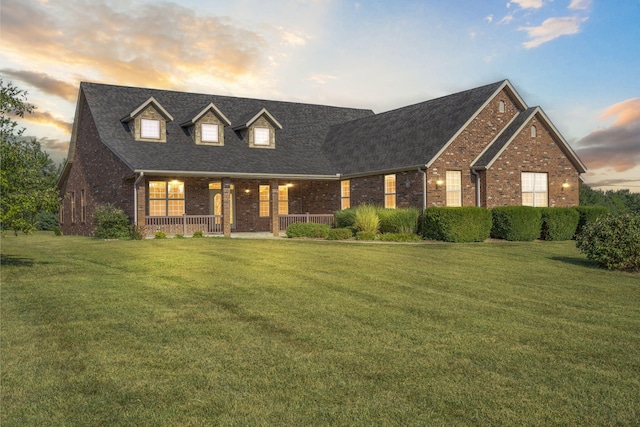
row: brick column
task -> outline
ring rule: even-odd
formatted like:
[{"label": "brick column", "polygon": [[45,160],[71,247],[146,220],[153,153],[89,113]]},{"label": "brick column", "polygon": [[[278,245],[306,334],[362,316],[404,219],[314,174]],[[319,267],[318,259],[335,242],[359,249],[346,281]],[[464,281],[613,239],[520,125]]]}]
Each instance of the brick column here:
[{"label": "brick column", "polygon": [[231,233],[231,201],[230,178],[223,178],[222,183],[223,209],[223,233],[225,237],[230,237]]},{"label": "brick column", "polygon": [[271,231],[274,236],[279,236],[279,223],[278,200],[278,179],[274,179],[270,181],[270,191],[271,195],[270,199],[271,207],[270,211],[271,213]]},{"label": "brick column", "polygon": [[144,227],[146,223],[146,199],[147,179],[143,178],[138,182],[137,187],[137,226]]}]

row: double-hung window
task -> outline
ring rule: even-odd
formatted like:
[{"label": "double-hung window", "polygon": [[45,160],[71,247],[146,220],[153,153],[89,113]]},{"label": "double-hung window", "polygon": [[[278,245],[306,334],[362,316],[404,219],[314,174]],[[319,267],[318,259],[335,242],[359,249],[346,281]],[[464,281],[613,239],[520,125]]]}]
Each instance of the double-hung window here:
[{"label": "double-hung window", "polygon": [[524,172],[521,174],[522,192],[522,206],[544,207],[548,207],[548,178],[546,173],[538,173]]},{"label": "double-hung window", "polygon": [[289,189],[287,185],[278,185],[278,215],[288,215],[288,191]]},{"label": "double-hung window", "polygon": [[76,201],[75,192],[71,192],[71,223],[74,224],[76,223]]},{"label": "double-hung window", "polygon": [[149,216],[182,216],[185,212],[185,193],[184,182],[176,181],[164,182],[166,181],[151,181],[149,184]]},{"label": "double-hung window", "polygon": [[270,185],[259,185],[259,213],[260,217],[268,217],[270,214]]},{"label": "double-hung window", "polygon": [[385,175],[384,179],[385,203],[385,208],[396,209],[396,177],[395,173],[390,175]]},{"label": "double-hung window", "polygon": [[350,180],[345,180],[341,181],[341,209],[346,209],[350,208]]},{"label": "double-hung window", "polygon": [[461,197],[461,171],[446,171],[446,206],[457,207],[462,206]]},{"label": "double-hung window", "polygon": [[161,128],[159,120],[145,119],[141,119],[140,122],[141,126],[141,130],[140,137],[146,139],[160,139],[160,128]]}]

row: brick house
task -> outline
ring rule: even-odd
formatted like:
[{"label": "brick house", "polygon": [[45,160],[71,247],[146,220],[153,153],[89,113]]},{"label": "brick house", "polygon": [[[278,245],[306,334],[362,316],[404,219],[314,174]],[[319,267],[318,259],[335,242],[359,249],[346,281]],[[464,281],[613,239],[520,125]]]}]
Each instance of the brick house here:
[{"label": "brick house", "polygon": [[91,235],[93,228],[92,216],[99,205],[112,204],[122,209],[150,234],[163,229],[167,234],[202,232],[228,235],[233,231],[269,231],[275,234],[292,222],[304,220],[331,222],[334,211],[366,202],[386,207],[475,206],[492,207],[510,205],[553,206],[578,206],[578,182],[586,168],[540,107],[528,107],[508,79],[444,97],[379,114],[369,110],[85,83],[81,83],[67,163],[58,184],[62,198],[59,221],[65,234]]}]

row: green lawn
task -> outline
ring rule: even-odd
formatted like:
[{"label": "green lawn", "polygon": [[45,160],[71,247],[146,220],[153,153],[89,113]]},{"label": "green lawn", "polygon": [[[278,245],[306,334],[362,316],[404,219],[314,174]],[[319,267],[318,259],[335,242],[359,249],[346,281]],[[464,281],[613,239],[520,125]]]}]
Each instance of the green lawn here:
[{"label": "green lawn", "polygon": [[216,425],[638,425],[640,418],[640,275],[595,269],[569,242],[398,245],[331,242],[205,238],[134,241],[107,241],[43,234],[2,237],[1,340],[1,426],[62,425],[112,426],[151,425],[189,426]]}]

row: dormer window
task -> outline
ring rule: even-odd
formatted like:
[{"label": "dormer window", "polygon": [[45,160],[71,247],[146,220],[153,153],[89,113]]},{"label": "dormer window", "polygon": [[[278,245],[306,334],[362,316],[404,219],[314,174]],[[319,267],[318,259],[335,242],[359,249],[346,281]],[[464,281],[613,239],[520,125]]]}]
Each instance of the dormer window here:
[{"label": "dormer window", "polygon": [[148,139],[160,139],[160,128],[161,128],[159,120],[147,119],[141,119],[141,138]]},{"label": "dormer window", "polygon": [[133,136],[136,141],[162,142],[166,142],[166,133],[167,123],[174,119],[160,104],[154,97],[150,98],[129,114],[120,120],[128,124]]},{"label": "dormer window", "polygon": [[282,125],[264,108],[256,114],[248,116],[232,129],[242,132],[248,140],[249,147],[258,148],[275,148],[277,130],[282,129]]},{"label": "dormer window", "polygon": [[253,132],[254,130],[254,145],[263,146],[270,146],[270,129],[266,127],[254,127]]},{"label": "dormer window", "polygon": [[219,128],[218,124],[202,123],[201,126],[201,141],[207,143],[219,143]]},{"label": "dormer window", "polygon": [[224,133],[225,126],[230,126],[231,122],[212,102],[192,116],[180,125],[187,129],[196,144],[201,145],[211,145],[224,146]]}]

